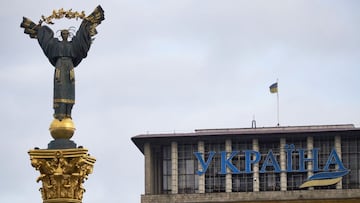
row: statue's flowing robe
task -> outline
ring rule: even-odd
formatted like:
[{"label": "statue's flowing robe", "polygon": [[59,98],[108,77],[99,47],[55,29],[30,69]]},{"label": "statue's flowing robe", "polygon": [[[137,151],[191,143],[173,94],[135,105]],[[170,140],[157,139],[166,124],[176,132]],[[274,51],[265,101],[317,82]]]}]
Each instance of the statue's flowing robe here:
[{"label": "statue's flowing robe", "polygon": [[75,82],[74,69],[86,56],[91,44],[91,37],[89,31],[89,24],[84,20],[76,34],[72,39],[72,41],[60,41],[56,38],[54,38],[54,33],[49,27],[45,26],[40,27],[37,34],[38,41],[44,53],[55,68],[54,79],[54,96],[53,94],[55,112],[54,117],[60,119],[60,120],[65,117],[71,117],[71,109],[75,102]]}]

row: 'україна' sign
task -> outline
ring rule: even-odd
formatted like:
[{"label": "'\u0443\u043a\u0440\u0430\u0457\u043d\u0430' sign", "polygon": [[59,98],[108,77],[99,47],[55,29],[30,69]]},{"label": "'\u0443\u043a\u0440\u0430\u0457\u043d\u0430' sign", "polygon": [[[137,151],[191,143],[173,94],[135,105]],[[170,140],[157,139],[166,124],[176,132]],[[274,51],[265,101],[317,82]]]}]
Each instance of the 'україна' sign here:
[{"label": "'\u0443\u043a\u0440\u0430\u0457\u043d\u0430' sign", "polygon": [[[295,147],[292,143],[291,145],[286,145],[284,150],[286,154],[286,168],[285,172],[307,172],[306,163],[312,162],[312,167],[311,171],[314,172],[324,171],[325,172],[329,171],[331,165],[336,165],[338,171],[349,171],[344,166],[338,154],[334,147],[331,151],[329,155],[326,163],[323,168],[319,168],[319,148],[315,148],[311,149],[312,158],[308,158],[307,149],[295,149]],[[252,169],[252,165],[256,164],[260,164],[261,158],[260,152],[252,150],[244,150],[242,151],[235,151],[229,152],[223,151],[219,152],[221,157],[220,162],[220,169],[219,174],[225,174],[229,173],[234,174],[248,173],[253,173]],[[279,162],[276,158],[272,150],[269,150],[264,160],[259,167],[260,168],[259,173],[265,173],[271,171],[277,173],[283,172],[280,167]],[[198,152],[194,152],[195,156],[202,167],[202,170],[198,170],[197,173],[198,175],[202,175],[206,172],[212,161],[214,157],[218,152],[210,151],[207,157],[207,160],[204,160],[202,153]],[[238,168],[232,163],[232,159],[240,153],[244,153],[244,158],[245,170],[242,171]],[[293,161],[293,155],[298,154],[298,164],[298,168],[294,168]],[[230,170],[227,173],[227,167]]]}]

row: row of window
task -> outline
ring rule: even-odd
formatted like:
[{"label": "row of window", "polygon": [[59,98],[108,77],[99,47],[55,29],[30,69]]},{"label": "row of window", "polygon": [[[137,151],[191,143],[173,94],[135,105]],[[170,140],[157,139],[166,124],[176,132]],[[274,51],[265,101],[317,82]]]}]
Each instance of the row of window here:
[{"label": "row of window", "polygon": [[[199,175],[196,173],[198,169],[198,161],[193,152],[198,152],[198,144],[178,143],[178,193],[197,193],[199,190]],[[360,139],[355,137],[342,137],[341,142],[341,158],[345,167],[351,171],[348,175],[344,176],[342,182],[342,188],[347,189],[360,188]],[[254,179],[253,174],[232,174],[232,192],[252,192],[253,188],[254,182],[259,181],[259,191],[280,191],[280,173],[269,172],[259,174],[259,180]],[[226,176],[219,173],[221,165],[221,156],[217,153],[213,158],[205,174],[205,193],[221,192],[225,192],[226,186],[225,180]],[[171,193],[171,188],[172,163],[171,160],[171,146],[162,146],[162,173],[162,193]],[[319,148],[318,156],[319,168],[324,167],[331,151],[334,147],[334,137],[314,137],[313,148]],[[280,154],[280,140],[259,140],[259,150],[261,157],[260,166],[264,161],[267,153],[271,150],[278,161]],[[307,179],[307,172],[289,172],[287,175],[287,190],[299,190],[299,186]],[[252,140],[232,140],[232,151],[239,151],[253,149]],[[225,150],[225,143],[209,143],[205,142],[204,148],[205,148],[204,160],[208,160],[210,151],[220,152]],[[307,143],[306,138],[287,138],[285,142],[293,144],[298,148],[307,149]],[[232,159],[232,163],[241,170],[244,171],[244,153],[240,153]],[[297,153],[293,153],[292,156],[294,167],[299,168],[299,157]],[[318,187],[314,189],[334,189],[335,185],[330,186]],[[334,166],[329,170],[336,170]]]}]

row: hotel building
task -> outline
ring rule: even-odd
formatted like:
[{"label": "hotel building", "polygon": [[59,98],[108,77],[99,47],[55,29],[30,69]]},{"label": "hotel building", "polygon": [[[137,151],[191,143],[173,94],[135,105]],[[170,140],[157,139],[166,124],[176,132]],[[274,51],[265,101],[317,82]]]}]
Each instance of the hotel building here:
[{"label": "hotel building", "polygon": [[213,129],[199,129],[189,133],[143,134],[135,136],[131,139],[144,155],[145,161],[145,193],[141,197],[141,203],[164,203],[179,202],[194,203],[238,203],[242,202],[253,203],[267,202],[298,203],[351,203],[360,202],[360,129],[350,125],[293,126],[287,127],[241,128]]}]

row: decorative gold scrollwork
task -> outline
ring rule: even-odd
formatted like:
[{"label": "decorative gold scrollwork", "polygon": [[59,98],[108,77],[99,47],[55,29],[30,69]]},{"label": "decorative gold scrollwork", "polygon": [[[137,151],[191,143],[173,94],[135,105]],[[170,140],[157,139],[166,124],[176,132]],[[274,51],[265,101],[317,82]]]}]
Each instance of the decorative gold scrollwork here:
[{"label": "decorative gold scrollwork", "polygon": [[41,173],[36,182],[42,181],[42,186],[40,189],[44,203],[49,202],[60,202],[66,200],[65,202],[81,202],[85,190],[83,186],[83,183],[92,172],[95,159],[88,154],[87,155],[87,150],[82,148],[83,149],[57,150],[33,150],[29,151],[32,166]]}]

